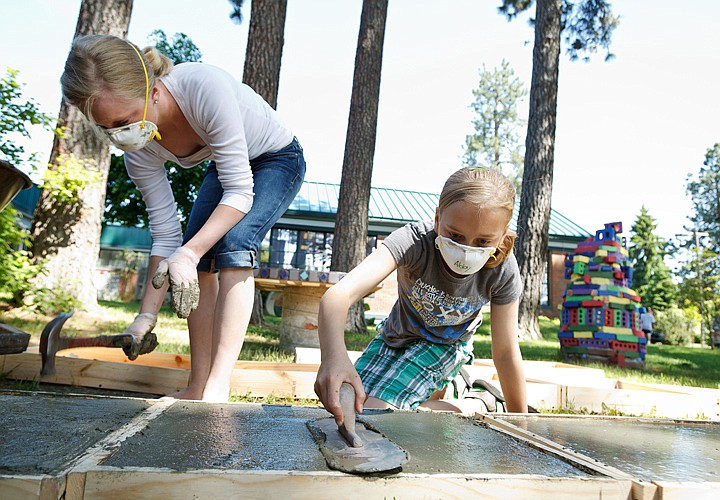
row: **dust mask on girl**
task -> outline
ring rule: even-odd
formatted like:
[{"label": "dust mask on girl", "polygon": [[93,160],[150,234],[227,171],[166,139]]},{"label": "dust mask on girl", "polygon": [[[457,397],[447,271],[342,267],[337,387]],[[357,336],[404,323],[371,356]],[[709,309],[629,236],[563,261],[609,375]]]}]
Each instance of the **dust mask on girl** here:
[{"label": "dust mask on girl", "polygon": [[494,254],[496,249],[495,247],[475,247],[463,245],[455,242],[452,239],[438,235],[435,240],[435,246],[440,252],[445,262],[453,272],[463,275],[470,275],[476,273],[486,264],[490,257],[495,258]]}]

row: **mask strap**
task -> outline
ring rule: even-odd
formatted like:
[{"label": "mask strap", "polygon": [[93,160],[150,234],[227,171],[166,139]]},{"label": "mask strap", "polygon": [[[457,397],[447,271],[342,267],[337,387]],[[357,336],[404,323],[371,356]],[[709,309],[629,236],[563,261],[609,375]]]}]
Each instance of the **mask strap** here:
[{"label": "mask strap", "polygon": [[144,128],[147,110],[149,98],[149,79],[145,63],[139,51],[134,45],[129,42],[127,42],[137,54],[141,62],[143,68],[145,79],[146,86],[145,99],[144,111],[142,120],[139,128]]},{"label": "mask strap", "polygon": [[[143,116],[140,126],[141,129],[144,129],[149,99],[149,78],[146,66],[143,58],[137,48],[131,42],[126,42],[131,46],[138,56],[142,65],[145,77],[146,88],[144,109]],[[149,141],[155,137],[159,140],[161,140],[161,136],[158,130],[153,130],[148,140]]]}]

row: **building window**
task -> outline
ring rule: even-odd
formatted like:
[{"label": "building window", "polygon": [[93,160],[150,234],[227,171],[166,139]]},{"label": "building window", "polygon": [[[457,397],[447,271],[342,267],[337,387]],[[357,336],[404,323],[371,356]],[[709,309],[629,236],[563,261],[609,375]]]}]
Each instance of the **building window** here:
[{"label": "building window", "polygon": [[[320,271],[326,272],[330,270],[334,233],[292,229],[274,228],[265,238],[261,246],[260,257],[260,267],[291,268]],[[378,238],[374,236],[369,236],[366,247],[368,256],[376,248]]]},{"label": "building window", "polygon": [[550,275],[549,262],[546,262],[546,265],[543,277],[542,284],[541,293],[540,308],[550,308],[549,293],[549,277]]}]

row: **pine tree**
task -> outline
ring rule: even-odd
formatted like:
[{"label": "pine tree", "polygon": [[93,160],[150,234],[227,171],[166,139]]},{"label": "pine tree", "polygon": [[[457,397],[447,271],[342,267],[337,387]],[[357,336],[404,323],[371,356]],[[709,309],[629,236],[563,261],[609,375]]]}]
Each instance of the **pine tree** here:
[{"label": "pine tree", "polygon": [[643,206],[631,229],[632,233],[631,240],[633,245],[629,251],[634,264],[633,279],[633,288],[641,297],[644,305],[660,311],[668,309],[675,303],[677,292],[670,270],[664,262],[666,241],[656,235],[657,224],[654,218],[648,214],[647,209]]}]

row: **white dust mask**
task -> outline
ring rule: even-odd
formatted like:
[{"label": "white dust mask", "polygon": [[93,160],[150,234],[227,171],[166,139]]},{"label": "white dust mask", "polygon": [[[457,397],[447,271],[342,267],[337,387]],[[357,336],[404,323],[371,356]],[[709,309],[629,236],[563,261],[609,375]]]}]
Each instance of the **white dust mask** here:
[{"label": "white dust mask", "polygon": [[157,127],[154,123],[144,120],[119,127],[105,130],[106,135],[114,145],[125,152],[134,152],[144,147],[157,136],[159,140],[160,138]]},{"label": "white dust mask", "polygon": [[133,152],[145,147],[152,140],[156,137],[161,141],[161,136],[155,123],[146,120],[147,111],[149,99],[149,79],[146,66],[142,57],[138,50],[135,46],[128,42],[131,48],[135,51],[139,58],[144,72],[146,86],[144,110],[142,120],[116,128],[106,129],[105,133],[114,145],[125,152]]},{"label": "white dust mask", "polygon": [[438,235],[435,241],[436,248],[438,248],[445,262],[453,272],[463,275],[468,275],[476,273],[486,264],[490,257],[494,257],[495,247],[475,247],[463,245],[455,242],[452,239]]}]

